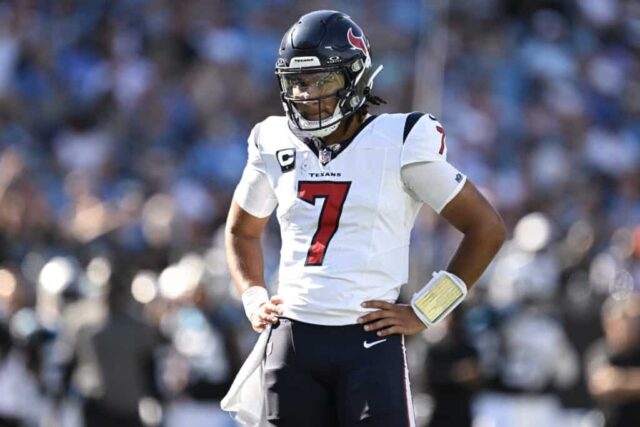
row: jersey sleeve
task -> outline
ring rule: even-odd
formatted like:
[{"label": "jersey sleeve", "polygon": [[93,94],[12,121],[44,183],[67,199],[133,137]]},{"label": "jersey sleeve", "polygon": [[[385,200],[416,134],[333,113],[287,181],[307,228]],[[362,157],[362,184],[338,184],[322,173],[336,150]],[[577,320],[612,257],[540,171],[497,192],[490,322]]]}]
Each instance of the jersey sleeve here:
[{"label": "jersey sleeve", "polygon": [[273,211],[277,204],[277,199],[268,178],[266,167],[258,146],[258,133],[259,125],[255,125],[248,139],[248,159],[239,183],[235,190],[233,198],[243,210],[254,216],[261,218],[268,217]]},{"label": "jersey sleeve", "polygon": [[438,213],[461,191],[467,178],[447,161],[447,151],[444,128],[431,114],[424,114],[411,124],[411,115],[407,117],[401,160],[401,177],[406,191],[415,199],[427,204]]},{"label": "jersey sleeve", "polygon": [[424,114],[418,118],[416,122],[412,123],[410,115],[405,123],[405,132],[402,150],[401,161],[401,166],[419,162],[427,162],[446,161],[447,157],[447,149],[445,139],[445,131],[441,124],[431,114]]},{"label": "jersey sleeve", "polygon": [[462,189],[467,178],[453,166],[444,160],[439,162],[420,162],[409,164],[402,168],[401,175],[405,189],[413,198],[429,205],[433,210],[439,214],[444,208]]}]

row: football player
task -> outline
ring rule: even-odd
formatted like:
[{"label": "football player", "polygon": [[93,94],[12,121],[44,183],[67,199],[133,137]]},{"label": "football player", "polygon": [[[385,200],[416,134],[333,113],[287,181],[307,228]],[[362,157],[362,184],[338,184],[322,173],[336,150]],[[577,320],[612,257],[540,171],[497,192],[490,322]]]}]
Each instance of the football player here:
[{"label": "football player", "polygon": [[[265,333],[252,366],[260,366],[264,391],[263,419],[253,425],[296,426],[414,426],[414,421],[403,336],[418,333],[443,318],[459,304],[498,251],[507,234],[500,216],[464,175],[448,163],[444,128],[432,115],[420,113],[370,115],[368,106],[384,102],[370,92],[380,67],[373,69],[370,45],[362,29],[348,16],[340,12],[323,10],[304,15],[284,34],[275,68],[285,116],[268,118],[254,127],[248,139],[248,161],[230,208],[226,229],[226,245],[229,268],[254,331]],[[396,303],[401,286],[407,282],[410,233],[421,204],[426,203],[465,235],[447,268],[439,273],[405,305]],[[275,208],[282,239],[277,295],[269,296],[265,287],[261,235]]]}]

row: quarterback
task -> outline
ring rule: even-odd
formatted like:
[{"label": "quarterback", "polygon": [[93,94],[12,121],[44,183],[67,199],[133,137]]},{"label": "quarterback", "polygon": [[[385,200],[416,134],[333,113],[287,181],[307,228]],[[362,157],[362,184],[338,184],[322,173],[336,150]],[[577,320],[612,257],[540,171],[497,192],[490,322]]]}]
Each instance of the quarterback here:
[{"label": "quarterback", "polygon": [[[248,162],[231,204],[226,227],[226,252],[232,279],[242,296],[245,312],[255,332],[263,332],[253,363],[258,366],[260,390],[252,398],[260,402],[260,419],[248,424],[280,426],[415,426],[404,346],[404,335],[416,334],[442,319],[464,299],[467,291],[487,267],[505,239],[506,232],[500,216],[462,173],[448,163],[444,127],[431,115],[422,113],[370,115],[368,107],[384,102],[372,94],[373,82],[381,67],[374,70],[369,43],[362,29],[347,15],[334,11],[317,11],[302,16],[284,35],[275,66],[285,116],[267,118],[254,127],[248,139]],[[421,204],[428,205],[465,236],[451,260],[406,305],[397,303],[400,287],[407,282],[410,233]],[[261,236],[269,218],[275,209],[282,239],[277,295],[269,296],[265,287]]]}]

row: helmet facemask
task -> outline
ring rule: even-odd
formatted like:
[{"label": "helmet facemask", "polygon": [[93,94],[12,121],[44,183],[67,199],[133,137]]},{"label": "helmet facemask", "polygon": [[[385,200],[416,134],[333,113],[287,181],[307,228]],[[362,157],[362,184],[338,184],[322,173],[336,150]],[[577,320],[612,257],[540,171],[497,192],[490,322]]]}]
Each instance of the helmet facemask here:
[{"label": "helmet facemask", "polygon": [[[344,116],[340,105],[345,92],[345,86],[346,78],[340,70],[323,71],[311,70],[302,72],[283,72],[278,74],[281,90],[283,103],[290,118],[298,129],[309,133],[317,137],[324,137],[336,130]],[[335,103],[334,108],[330,106]]]},{"label": "helmet facemask", "polygon": [[[310,12],[302,17],[284,34],[280,48],[275,70],[280,89],[282,103],[291,125],[304,133],[319,137],[327,136],[336,130],[341,122],[357,113],[369,99],[374,77],[381,67],[373,73],[369,43],[361,28],[348,16],[340,12],[328,10]],[[317,76],[317,81],[321,82],[320,76],[335,73],[343,78],[343,84],[332,93],[324,93],[319,90],[312,90],[301,99],[292,92],[291,87],[297,76]],[[331,102],[331,112],[327,108],[327,102]]]},{"label": "helmet facemask", "polygon": [[[333,67],[317,67],[289,69],[277,67],[276,72],[281,91],[281,97],[284,108],[291,122],[300,130],[317,137],[323,137],[329,135],[337,129],[341,120],[351,116],[365,103],[367,95],[371,88],[376,73],[371,74],[371,65],[370,58],[359,58],[351,63]],[[344,82],[341,88],[338,88],[331,93],[312,92],[316,95],[302,100],[293,96],[292,90],[295,79],[305,76],[316,76],[320,86],[323,75],[331,73],[340,76]],[[316,102],[318,110],[315,117],[308,119],[296,105],[303,102],[307,104]],[[337,98],[336,108],[329,117],[321,117],[323,100]]]}]

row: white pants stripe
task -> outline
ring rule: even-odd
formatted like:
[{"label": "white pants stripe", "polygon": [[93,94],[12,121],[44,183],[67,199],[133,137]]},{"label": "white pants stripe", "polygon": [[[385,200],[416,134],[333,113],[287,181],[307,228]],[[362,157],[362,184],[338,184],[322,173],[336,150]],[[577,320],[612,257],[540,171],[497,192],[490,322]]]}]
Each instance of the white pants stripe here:
[{"label": "white pants stripe", "polygon": [[416,427],[415,417],[410,384],[408,365],[406,351],[404,335],[402,337],[402,346],[404,366],[404,378],[405,394],[407,406],[407,416],[409,420],[409,427]]}]

